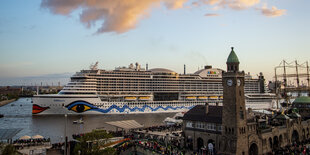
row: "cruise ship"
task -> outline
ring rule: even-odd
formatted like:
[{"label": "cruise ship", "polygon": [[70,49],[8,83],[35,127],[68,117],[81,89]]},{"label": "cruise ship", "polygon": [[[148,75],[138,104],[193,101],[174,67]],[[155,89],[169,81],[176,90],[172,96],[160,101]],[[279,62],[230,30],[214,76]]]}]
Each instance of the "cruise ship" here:
[{"label": "cruise ship", "polygon": [[[36,95],[32,98],[33,102],[32,114],[121,114],[144,113],[182,112],[190,109],[197,105],[203,105],[207,103],[211,105],[216,105],[221,106],[223,97],[222,76],[223,70],[218,68],[212,68],[212,66],[206,66],[192,74],[185,74],[185,65],[184,68],[184,74],[179,74],[171,70],[163,68],[156,68],[152,69],[142,68],[138,63],[129,65],[128,67],[118,67],[112,70],[97,69],[98,62],[87,70],[82,70],[76,73],[72,76],[70,81],[58,94],[50,95]],[[266,86],[264,77],[262,73],[255,79],[248,73],[245,78],[245,83],[246,103],[249,108],[269,108],[275,96],[266,92]]]}]

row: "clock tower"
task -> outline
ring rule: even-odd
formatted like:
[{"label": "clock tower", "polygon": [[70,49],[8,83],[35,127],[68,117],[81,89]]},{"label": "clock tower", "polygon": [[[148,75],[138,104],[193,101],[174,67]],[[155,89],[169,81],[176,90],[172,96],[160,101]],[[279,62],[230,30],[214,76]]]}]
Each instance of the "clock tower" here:
[{"label": "clock tower", "polygon": [[244,82],[245,84],[244,75],[244,71],[239,71],[239,61],[237,56],[234,51],[233,46],[226,63],[227,65],[227,71],[222,73],[223,97],[223,101],[222,124],[222,142],[221,149],[223,153],[227,154],[248,155],[247,127],[246,122],[247,121],[246,112],[244,92]]}]

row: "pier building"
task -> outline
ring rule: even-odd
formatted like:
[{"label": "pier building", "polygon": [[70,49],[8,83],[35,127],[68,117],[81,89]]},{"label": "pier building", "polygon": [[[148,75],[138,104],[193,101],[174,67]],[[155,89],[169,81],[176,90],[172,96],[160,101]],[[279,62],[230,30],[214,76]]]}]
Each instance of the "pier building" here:
[{"label": "pier building", "polygon": [[257,155],[266,154],[274,151],[291,144],[308,140],[310,136],[309,130],[310,126],[310,120],[304,115],[300,115],[297,113],[299,107],[295,107],[297,110],[292,110],[288,113],[281,112],[276,114],[256,114],[249,109],[247,110],[245,106],[245,96],[244,92],[245,78],[245,74],[243,71],[239,71],[239,60],[233,48],[232,49],[226,63],[227,65],[227,70],[222,72],[223,100],[223,106],[218,105],[212,106],[207,104],[195,106],[184,115],[183,131],[184,130],[186,146],[195,151],[202,152],[211,143],[214,148],[218,153],[230,155],[234,154],[243,155]]}]

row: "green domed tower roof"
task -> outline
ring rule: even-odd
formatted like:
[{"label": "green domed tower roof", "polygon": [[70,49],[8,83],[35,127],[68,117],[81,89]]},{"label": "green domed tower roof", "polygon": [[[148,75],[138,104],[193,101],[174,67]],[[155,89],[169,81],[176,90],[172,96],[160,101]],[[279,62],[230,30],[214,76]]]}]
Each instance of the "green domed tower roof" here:
[{"label": "green domed tower roof", "polygon": [[237,56],[233,49],[235,48],[231,47],[231,49],[232,49],[230,54],[227,60],[227,63],[239,63],[238,57]]}]

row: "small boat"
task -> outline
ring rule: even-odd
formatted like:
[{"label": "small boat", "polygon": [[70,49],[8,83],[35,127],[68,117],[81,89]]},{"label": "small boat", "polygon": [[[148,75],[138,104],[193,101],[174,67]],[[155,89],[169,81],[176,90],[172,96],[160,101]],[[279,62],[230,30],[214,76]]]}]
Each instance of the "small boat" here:
[{"label": "small boat", "polygon": [[4,117],[4,115],[2,114],[0,114],[0,118]]},{"label": "small boat", "polygon": [[166,120],[162,121],[165,123],[163,124],[170,125],[180,124],[184,121],[182,119],[184,115],[184,113],[178,113],[174,116],[173,117],[173,118],[168,117],[164,119]]},{"label": "small boat", "polygon": [[82,118],[79,119],[74,121],[73,120],[73,124],[83,124],[84,123]]}]

